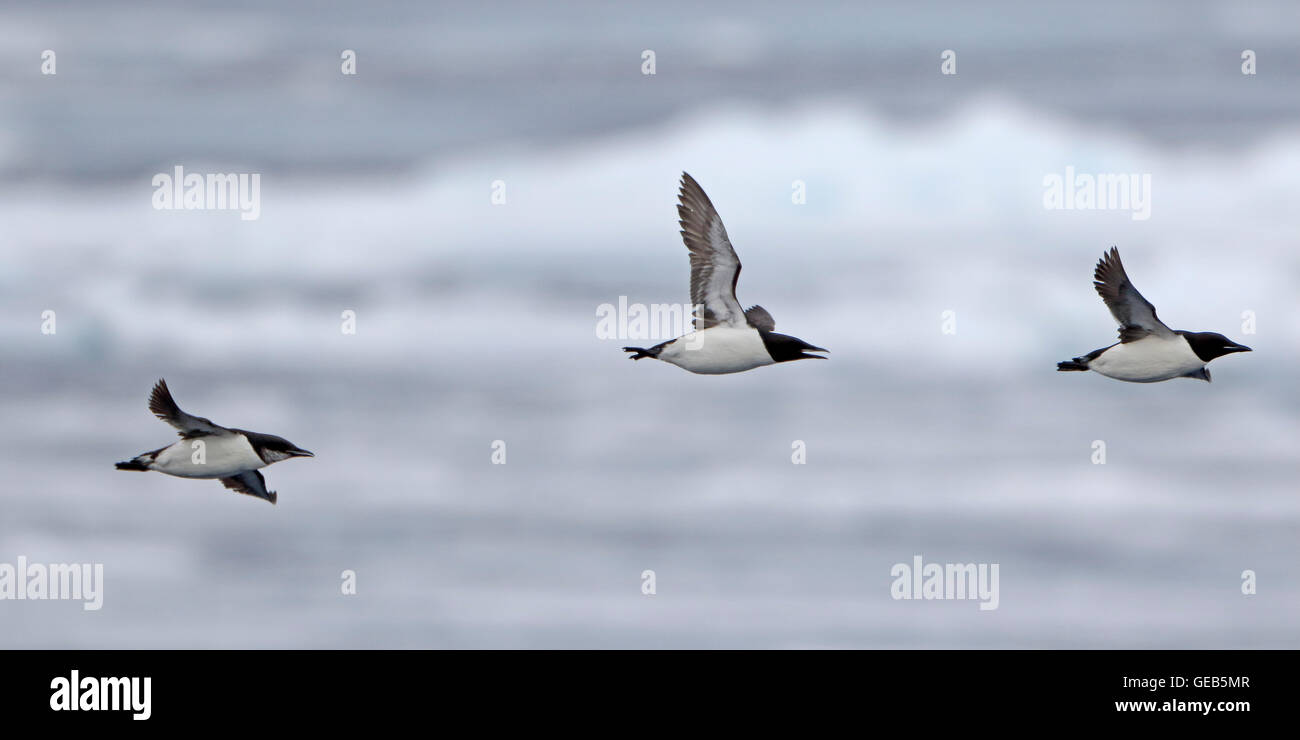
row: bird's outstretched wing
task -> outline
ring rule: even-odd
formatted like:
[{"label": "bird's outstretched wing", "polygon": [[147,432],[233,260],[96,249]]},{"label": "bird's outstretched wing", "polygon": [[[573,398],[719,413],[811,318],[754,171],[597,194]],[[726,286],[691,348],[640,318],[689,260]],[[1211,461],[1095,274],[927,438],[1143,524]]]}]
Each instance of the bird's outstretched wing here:
[{"label": "bird's outstretched wing", "polygon": [[239,493],[257,497],[275,504],[277,500],[277,493],[267,490],[263,475],[257,470],[248,470],[236,476],[218,479],[224,486]]},{"label": "bird's outstretched wing", "polygon": [[1112,247],[1099,261],[1094,274],[1095,288],[1120,326],[1119,333],[1121,343],[1128,343],[1150,335],[1172,337],[1175,333],[1157,318],[1155,307],[1143,297],[1133,285],[1126,274],[1116,247]]},{"label": "bird's outstretched wing", "polygon": [[757,329],[770,332],[775,330],[775,322],[772,316],[761,306],[755,305],[745,311],[745,316],[749,325]]},{"label": "bird's outstretched wing", "polygon": [[192,438],[224,433],[230,431],[204,418],[190,415],[182,411],[175,402],[165,381],[161,378],[153,388],[149,401],[149,410],[162,420],[177,429],[182,438]]},{"label": "bird's outstretched wing", "polygon": [[719,325],[743,326],[746,322],[745,315],[735,296],[735,287],[741,268],[741,264],[730,242],[720,217],[699,184],[687,173],[682,174],[678,209],[682,237],[689,251],[691,267],[691,297],[693,305],[702,306],[696,317],[696,329],[700,330]]}]

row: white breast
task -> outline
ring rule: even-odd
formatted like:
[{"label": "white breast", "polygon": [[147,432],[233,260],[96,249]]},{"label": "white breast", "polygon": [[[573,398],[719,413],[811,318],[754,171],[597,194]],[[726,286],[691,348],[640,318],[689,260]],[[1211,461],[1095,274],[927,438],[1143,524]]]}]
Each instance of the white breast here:
[{"label": "white breast", "polygon": [[774,363],[757,331],[751,327],[716,326],[702,331],[692,333],[679,338],[665,347],[657,358],[692,372],[700,374],[723,374],[739,372]]},{"label": "white breast", "polygon": [[1135,382],[1155,382],[1176,378],[1203,367],[1206,363],[1195,355],[1187,341],[1179,334],[1171,338],[1162,338],[1151,336],[1129,343],[1115,345],[1090,362],[1089,368],[1111,378]]},{"label": "white breast", "polygon": [[154,470],[178,477],[197,478],[218,478],[227,477],[249,470],[266,466],[243,435],[230,434],[204,437],[190,440],[183,439],[160,452],[150,467]]}]

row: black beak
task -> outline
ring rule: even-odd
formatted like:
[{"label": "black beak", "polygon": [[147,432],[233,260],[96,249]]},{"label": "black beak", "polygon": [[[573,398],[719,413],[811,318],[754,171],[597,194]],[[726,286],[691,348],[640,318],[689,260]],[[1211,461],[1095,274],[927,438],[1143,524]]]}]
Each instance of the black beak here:
[{"label": "black beak", "polygon": [[1253,351],[1251,348],[1246,346],[1237,344],[1233,344],[1225,348],[1228,353],[1244,352],[1248,352]]},{"label": "black beak", "polygon": [[314,453],[303,449],[295,448],[288,451],[291,456],[296,457],[314,457]]},{"label": "black beak", "polygon": [[809,351],[818,352],[829,352],[829,350],[805,344],[806,345],[800,349],[808,351],[801,351],[800,356],[802,358],[829,359],[823,356],[809,353]]}]

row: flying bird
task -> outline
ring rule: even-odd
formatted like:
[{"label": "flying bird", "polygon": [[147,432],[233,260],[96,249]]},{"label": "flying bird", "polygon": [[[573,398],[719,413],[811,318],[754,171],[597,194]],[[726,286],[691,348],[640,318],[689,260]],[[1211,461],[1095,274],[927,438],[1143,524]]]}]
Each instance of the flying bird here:
[{"label": "flying bird", "polygon": [[741,372],[765,365],[803,359],[828,359],[809,352],[829,352],[792,336],[776,333],[774,318],[759,305],[743,311],[735,292],[741,265],[718,213],[701,187],[688,173],[682,173],[678,210],[682,237],[690,255],[692,304],[698,307],[694,320],[694,332],[650,348],[624,347],[631,359],[654,358],[698,374],[725,374]]},{"label": "flying bird", "polygon": [[1094,274],[1095,288],[1118,323],[1120,342],[1058,364],[1058,371],[1094,371],[1108,377],[1129,382],[1149,383],[1184,377],[1212,381],[1207,363],[1220,356],[1240,352],[1250,352],[1251,348],[1236,343],[1219,333],[1172,330],[1157,318],[1155,307],[1138,292],[1127,276],[1117,249],[1113,247],[1099,261]]},{"label": "flying bird", "polygon": [[300,448],[281,437],[219,426],[205,418],[193,416],[182,411],[175,402],[164,379],[159,380],[153,388],[148,405],[150,412],[180,431],[181,440],[169,446],[139,455],[129,461],[116,463],[117,470],[154,471],[184,478],[219,479],[224,486],[239,493],[257,497],[276,504],[277,493],[267,490],[263,476],[258,469],[291,457],[314,457],[313,453]]}]

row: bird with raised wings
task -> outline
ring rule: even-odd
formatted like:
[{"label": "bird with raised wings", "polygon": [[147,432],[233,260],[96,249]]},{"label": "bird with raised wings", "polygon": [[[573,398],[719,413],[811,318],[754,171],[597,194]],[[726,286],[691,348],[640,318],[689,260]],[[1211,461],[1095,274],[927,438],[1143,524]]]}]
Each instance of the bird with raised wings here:
[{"label": "bird with raised wings", "polygon": [[688,173],[682,173],[678,209],[682,237],[690,255],[692,304],[696,306],[693,332],[649,348],[625,347],[630,359],[655,358],[698,374],[724,374],[741,372],[765,365],[803,359],[828,359],[810,352],[828,352],[795,337],[775,332],[775,320],[759,305],[743,311],[735,292],[741,265],[718,213],[701,187]]},{"label": "bird with raised wings", "polygon": [[1119,325],[1120,342],[1058,364],[1058,371],[1094,371],[1111,378],[1130,382],[1149,383],[1184,377],[1212,381],[1207,364],[1216,357],[1239,352],[1250,352],[1251,348],[1236,343],[1219,333],[1172,330],[1157,318],[1155,307],[1141,295],[1128,278],[1115,246],[1099,260],[1094,273],[1094,286]]},{"label": "bird with raised wings", "polygon": [[279,461],[295,457],[314,457],[313,453],[300,448],[281,437],[219,426],[205,418],[193,416],[182,411],[175,402],[164,379],[159,380],[152,390],[148,407],[156,416],[178,430],[182,440],[169,446],[139,455],[129,461],[116,463],[118,470],[155,471],[182,478],[219,479],[224,486],[239,493],[257,497],[275,504],[278,496],[274,491],[268,491],[259,469]]}]

